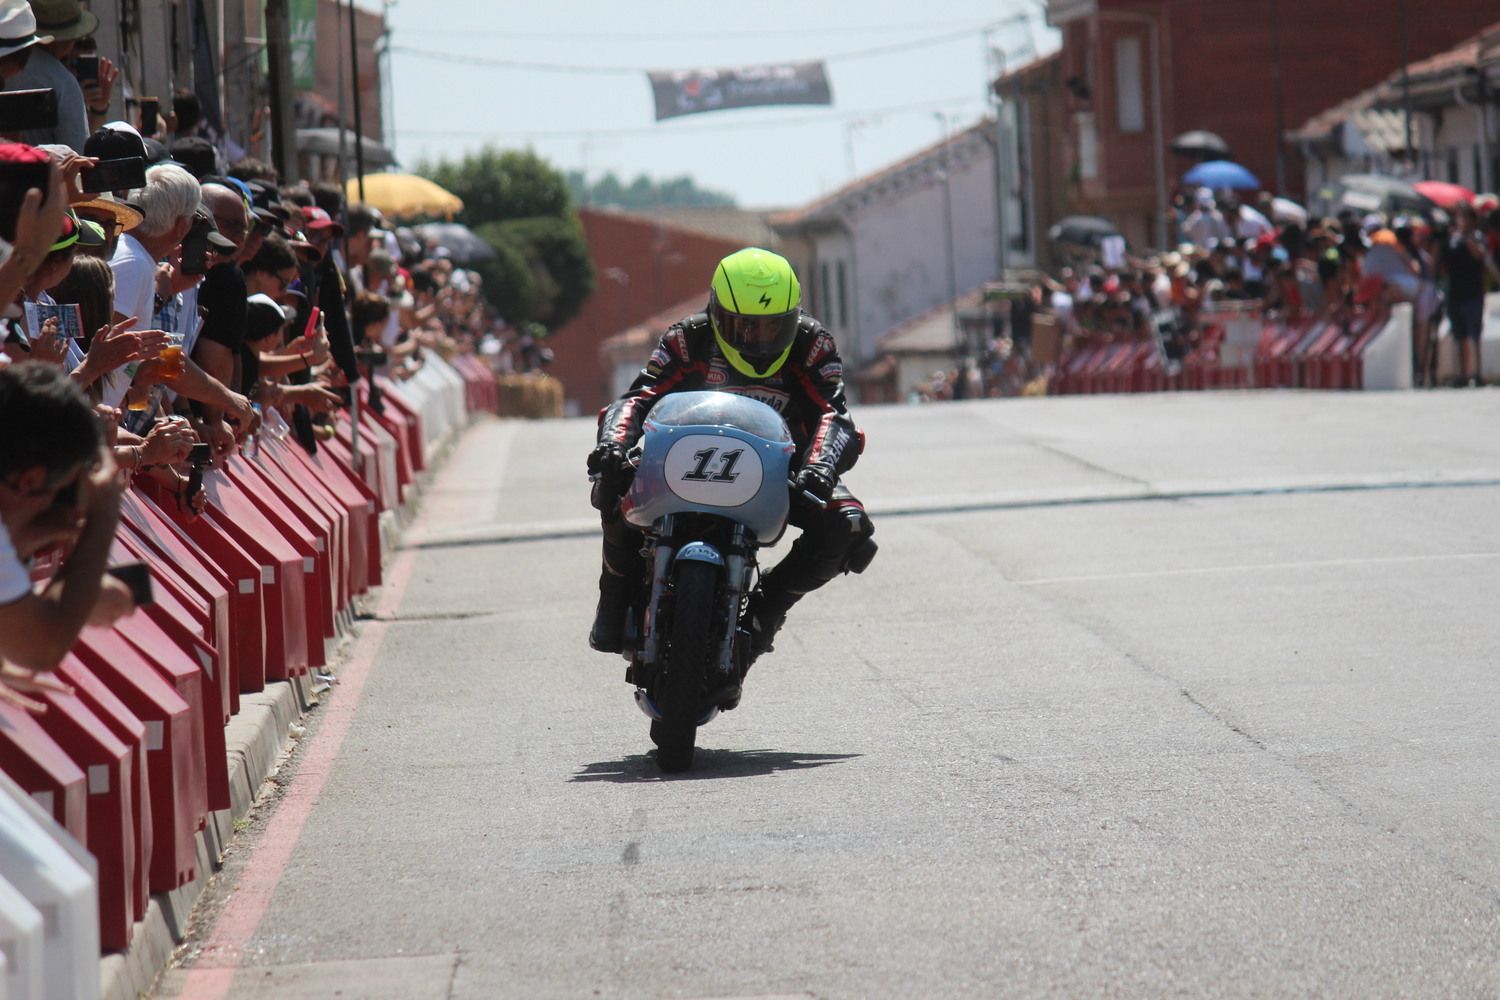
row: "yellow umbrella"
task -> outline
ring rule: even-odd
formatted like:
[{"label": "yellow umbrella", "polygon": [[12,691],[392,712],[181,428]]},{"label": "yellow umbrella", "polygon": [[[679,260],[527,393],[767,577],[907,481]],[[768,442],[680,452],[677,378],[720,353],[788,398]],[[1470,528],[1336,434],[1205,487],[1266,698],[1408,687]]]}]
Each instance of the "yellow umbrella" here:
[{"label": "yellow umbrella", "polygon": [[[407,218],[421,216],[450,218],[464,208],[461,199],[430,180],[416,175],[393,173],[373,173],[364,176],[364,203],[379,209],[385,215],[392,218]],[[346,186],[346,195],[351,202],[360,201],[358,179],[350,179]]]}]

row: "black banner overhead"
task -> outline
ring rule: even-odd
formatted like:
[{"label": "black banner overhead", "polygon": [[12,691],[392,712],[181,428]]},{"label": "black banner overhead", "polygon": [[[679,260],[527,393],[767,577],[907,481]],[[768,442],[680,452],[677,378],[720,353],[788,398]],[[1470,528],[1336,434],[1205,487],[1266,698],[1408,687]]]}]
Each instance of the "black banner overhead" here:
[{"label": "black banner overhead", "polygon": [[756,66],[717,70],[652,71],[648,74],[654,93],[657,120],[704,112],[765,105],[832,104],[831,90],[823,62],[803,63]]}]

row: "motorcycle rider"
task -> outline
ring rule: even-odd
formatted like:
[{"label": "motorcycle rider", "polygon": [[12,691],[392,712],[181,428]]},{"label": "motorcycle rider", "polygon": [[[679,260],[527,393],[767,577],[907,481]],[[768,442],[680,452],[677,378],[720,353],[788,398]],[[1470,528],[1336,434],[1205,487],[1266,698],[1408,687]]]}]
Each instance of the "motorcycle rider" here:
[{"label": "motorcycle rider", "polygon": [[604,539],[599,603],[589,640],[595,650],[620,653],[627,609],[643,578],[642,535],[620,517],[618,502],[634,471],[626,455],[641,435],[648,411],[663,396],[677,391],[712,390],[741,394],[771,405],[785,420],[794,439],[793,478],[796,490],[816,496],[825,506],[793,501],[789,521],[802,531],[785,558],[752,590],[740,627],[749,632],[751,659],[769,651],[788,610],[802,597],[850,569],[862,571],[874,554],[873,526],[860,502],[839,479],[859,458],[864,440],[847,412],[840,359],[831,335],[816,319],[800,310],[800,284],[790,264],[780,255],[752,246],[725,257],[713,271],[707,309],[669,327],[631,388],[600,412],[597,445],[588,458],[588,472],[597,475],[592,500],[601,513]]}]

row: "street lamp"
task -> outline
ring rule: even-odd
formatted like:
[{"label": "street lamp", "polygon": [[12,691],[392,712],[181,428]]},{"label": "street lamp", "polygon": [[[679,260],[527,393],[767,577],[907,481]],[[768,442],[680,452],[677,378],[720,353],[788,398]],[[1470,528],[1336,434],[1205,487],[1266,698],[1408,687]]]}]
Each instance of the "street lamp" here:
[{"label": "street lamp", "polygon": [[940,175],[943,182],[943,222],[948,284],[948,293],[954,336],[956,359],[961,365],[965,354],[965,345],[958,313],[956,259],[952,206],[951,177],[950,173],[949,122],[947,112],[935,111],[934,115],[941,124],[943,137],[940,155]]}]

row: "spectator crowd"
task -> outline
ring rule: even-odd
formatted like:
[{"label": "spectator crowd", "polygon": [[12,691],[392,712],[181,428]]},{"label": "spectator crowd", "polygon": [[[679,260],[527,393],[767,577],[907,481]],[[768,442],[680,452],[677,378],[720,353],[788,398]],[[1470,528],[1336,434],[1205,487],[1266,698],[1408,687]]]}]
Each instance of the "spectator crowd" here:
[{"label": "spectator crowd", "polygon": [[1438,332],[1445,317],[1457,350],[1452,385],[1479,385],[1482,381],[1480,346],[1483,294],[1500,286],[1500,200],[1488,195],[1444,209],[1387,213],[1340,208],[1328,217],[1310,217],[1302,207],[1265,193],[1249,199],[1234,191],[1187,187],[1175,199],[1179,243],[1171,251],[1140,257],[1104,242],[1070,248],[1069,264],[1052,273],[1035,273],[996,324],[999,330],[982,356],[936,374],[918,395],[931,400],[1017,394],[1046,381],[1047,362],[1034,356],[1032,340],[1037,316],[1047,316],[1061,335],[1062,351],[1120,340],[1156,340],[1169,373],[1211,336],[1227,312],[1246,313],[1287,324],[1332,323],[1350,337],[1395,302],[1410,302],[1413,314],[1413,372],[1418,386],[1438,385]]},{"label": "spectator crowd", "polygon": [[263,424],[284,430],[311,453],[335,433],[334,418],[363,385],[364,406],[384,407],[374,375],[400,380],[418,372],[429,352],[498,352],[500,323],[481,298],[480,278],[364,205],[346,203],[341,186],[330,182],[284,184],[271,165],[245,156],[226,163],[225,149],[204,135],[191,94],[179,94],[170,113],[133,122],[101,120],[117,73],[101,58],[79,82],[77,58],[97,22],[82,16],[69,32],[38,24],[25,0],[0,0],[0,73],[11,91],[18,80],[57,94],[57,126],[27,131],[9,128],[0,103],[0,296],[4,309],[0,366],[0,700],[38,711],[35,693],[58,683],[51,673],[86,624],[107,624],[134,610],[130,588],[105,571],[123,491],[132,481],[188,518],[202,514],[201,470],[245,447]]}]

